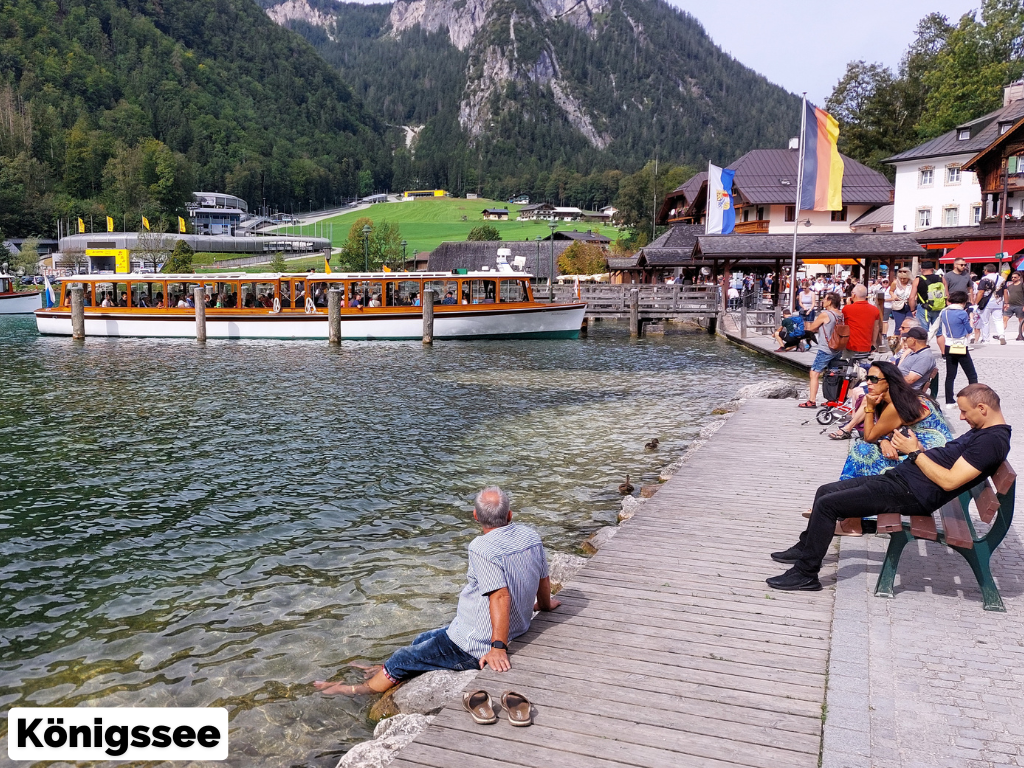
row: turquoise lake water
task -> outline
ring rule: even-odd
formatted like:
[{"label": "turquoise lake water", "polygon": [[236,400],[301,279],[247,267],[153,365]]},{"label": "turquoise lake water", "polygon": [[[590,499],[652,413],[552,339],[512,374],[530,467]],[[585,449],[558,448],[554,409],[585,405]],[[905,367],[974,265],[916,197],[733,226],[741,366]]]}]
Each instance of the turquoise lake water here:
[{"label": "turquoise lake water", "polygon": [[[516,519],[538,528],[550,550],[573,552],[590,532],[617,519],[620,484],[628,471],[637,488],[683,451],[715,408],[767,372],[783,376],[766,361],[701,332],[677,332],[631,341],[623,324],[600,323],[581,341],[401,343],[212,342],[203,347],[190,340],[89,339],[84,343],[38,336],[31,316],[0,319],[0,712],[14,706],[228,706],[232,715],[230,766],[332,766],[349,745],[368,736],[367,699],[326,698],[313,691],[312,680],[351,675],[347,662],[380,660],[415,634],[449,621],[466,572],[465,549],[472,536],[471,499],[482,486],[495,482],[511,492]],[[657,453],[642,449],[651,436],[662,440]]]}]

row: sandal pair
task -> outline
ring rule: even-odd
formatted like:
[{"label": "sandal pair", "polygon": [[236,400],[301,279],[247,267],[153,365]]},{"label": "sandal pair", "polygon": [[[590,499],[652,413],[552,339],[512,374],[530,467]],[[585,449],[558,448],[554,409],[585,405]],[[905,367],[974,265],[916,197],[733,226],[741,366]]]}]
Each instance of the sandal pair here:
[{"label": "sandal pair", "polygon": [[[489,694],[485,689],[463,693],[463,706],[471,715],[476,724],[493,724],[497,722],[498,717],[494,710],[493,703]],[[521,727],[533,725],[532,705],[526,697],[514,691],[505,691],[501,697],[501,703],[507,713],[508,721],[512,726]]]}]

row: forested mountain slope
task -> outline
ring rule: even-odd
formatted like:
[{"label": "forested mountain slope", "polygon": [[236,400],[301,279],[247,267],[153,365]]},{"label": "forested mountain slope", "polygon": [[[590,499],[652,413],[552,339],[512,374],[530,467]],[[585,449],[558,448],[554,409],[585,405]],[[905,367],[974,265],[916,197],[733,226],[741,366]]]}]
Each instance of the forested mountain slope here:
[{"label": "forested mountain slope", "polygon": [[390,181],[390,154],[382,138],[383,125],[368,114],[341,77],[300,37],[276,25],[250,0],[0,0],[0,229],[9,235],[52,234],[56,217],[109,214],[132,229],[140,226],[141,215],[170,224],[196,188],[236,193],[254,205],[262,203],[287,208],[322,204]]},{"label": "forested mountain slope", "polygon": [[694,18],[660,0],[399,0],[391,5],[364,6],[323,0],[260,0],[271,16],[303,34],[372,108],[391,124],[411,127],[411,153],[399,151],[395,157],[393,187],[438,185],[456,191],[481,191],[495,197],[544,188],[555,173],[591,174],[612,169],[631,172],[656,155],[679,163],[729,162],[753,147],[783,147],[799,126],[799,100],[719,50]]}]

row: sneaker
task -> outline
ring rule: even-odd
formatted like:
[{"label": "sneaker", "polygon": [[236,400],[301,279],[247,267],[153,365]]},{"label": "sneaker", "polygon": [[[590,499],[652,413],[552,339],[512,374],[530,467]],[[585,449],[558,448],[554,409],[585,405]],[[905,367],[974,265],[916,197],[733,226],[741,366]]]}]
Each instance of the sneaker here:
[{"label": "sneaker", "polygon": [[797,562],[801,559],[802,553],[798,544],[784,551],[771,553],[771,558],[777,562],[785,564],[792,564]]},{"label": "sneaker", "polygon": [[1000,345],[1006,345],[1007,343],[1005,337],[1000,337],[999,342],[1000,340]]},{"label": "sneaker", "polygon": [[783,574],[766,579],[766,582],[771,588],[786,591],[818,591],[822,590],[822,586],[817,577],[811,576],[806,576],[798,572],[794,567]]}]

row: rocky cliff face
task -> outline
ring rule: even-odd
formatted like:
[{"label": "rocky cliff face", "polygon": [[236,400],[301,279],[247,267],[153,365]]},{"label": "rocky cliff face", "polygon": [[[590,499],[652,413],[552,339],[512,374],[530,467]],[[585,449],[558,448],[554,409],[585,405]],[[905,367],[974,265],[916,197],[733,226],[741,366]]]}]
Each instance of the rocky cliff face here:
[{"label": "rocky cliff face", "polygon": [[266,13],[274,21],[281,26],[285,26],[292,21],[303,21],[315,26],[321,27],[328,30],[328,35],[334,23],[334,17],[320,10],[313,8],[307,0],[285,0],[285,1],[267,8]]}]

